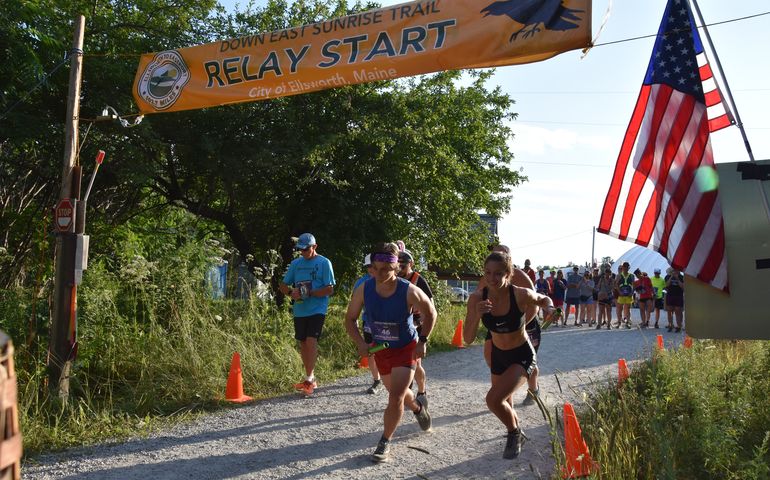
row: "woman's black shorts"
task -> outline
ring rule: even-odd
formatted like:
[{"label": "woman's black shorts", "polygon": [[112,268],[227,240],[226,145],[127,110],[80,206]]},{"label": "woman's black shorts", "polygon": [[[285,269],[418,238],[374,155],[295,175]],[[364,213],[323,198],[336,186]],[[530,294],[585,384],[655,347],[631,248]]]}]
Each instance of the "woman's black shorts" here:
[{"label": "woman's black shorts", "polygon": [[497,348],[493,341],[491,353],[491,373],[494,375],[502,375],[510,366],[518,364],[522,366],[527,376],[531,374],[536,364],[536,354],[529,341],[520,346],[510,350],[502,350]]}]

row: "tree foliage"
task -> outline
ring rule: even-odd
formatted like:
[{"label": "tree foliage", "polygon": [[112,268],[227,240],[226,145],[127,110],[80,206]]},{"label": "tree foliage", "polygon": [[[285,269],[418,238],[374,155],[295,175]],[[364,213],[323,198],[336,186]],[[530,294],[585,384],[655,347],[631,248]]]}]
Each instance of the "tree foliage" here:
[{"label": "tree foliage", "polygon": [[[136,129],[124,129],[115,124],[89,123],[108,104],[124,114],[135,109],[130,94],[138,53],[175,48],[262,31],[270,31],[350,13],[370,6],[327,1],[270,1],[266,7],[227,13],[212,0],[92,0],[88,1],[6,0],[1,10],[0,40],[6,45],[9,61],[0,66],[0,114],[21,98],[31,81],[58,64],[71,41],[71,20],[78,12],[87,16],[81,131],[83,164],[101,147],[109,156],[92,195],[90,222],[118,223],[137,213],[147,192],[218,224],[242,255],[250,254],[256,267],[275,249],[287,263],[292,255],[291,237],[310,230],[319,240],[319,251],[332,259],[339,274],[353,273],[365,249],[377,240],[401,238],[434,265],[460,264],[483,253],[489,237],[478,221],[479,210],[499,216],[508,210],[510,190],[524,179],[510,167],[509,123],[513,101],[499,90],[488,88],[490,73],[447,72],[405,80],[351,86],[300,96],[196,111],[151,115]],[[0,231],[6,232],[3,246],[19,261],[17,275],[31,250],[28,228],[54,203],[58,190],[67,86],[66,68],[61,69],[0,122],[0,157],[3,179],[0,196],[15,206],[12,213],[0,210]],[[100,251],[96,238],[91,250]]]}]

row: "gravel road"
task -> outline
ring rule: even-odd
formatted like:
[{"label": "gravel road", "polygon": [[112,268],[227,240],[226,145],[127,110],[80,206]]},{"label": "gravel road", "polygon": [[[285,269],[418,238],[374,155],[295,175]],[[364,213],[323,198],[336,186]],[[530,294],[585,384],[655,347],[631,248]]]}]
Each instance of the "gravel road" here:
[{"label": "gravel road", "polygon": [[[381,434],[385,392],[373,396],[364,393],[370,382],[369,372],[328,385],[321,383],[312,399],[292,394],[213,414],[146,438],[70,450],[61,453],[39,456],[23,465],[24,479],[112,480],[151,479],[274,479],[319,478],[342,479],[405,478],[506,478],[529,479],[549,478],[554,466],[549,444],[549,427],[537,406],[519,407],[526,394],[523,388],[513,396],[523,430],[529,439],[517,460],[502,460],[505,429],[486,408],[484,397],[489,385],[489,373],[482,357],[480,344],[468,348],[430,355],[425,359],[433,427],[429,433],[421,432],[412,414],[407,412],[392,441],[391,462],[375,465],[369,458]],[[617,374],[617,358],[638,359],[649,355],[658,333],[663,334],[667,347],[680,343],[685,334],[667,333],[665,329],[597,330],[585,327],[552,328],[544,332],[538,360],[541,369],[540,392],[551,409],[568,401],[579,404],[583,393]]]}]

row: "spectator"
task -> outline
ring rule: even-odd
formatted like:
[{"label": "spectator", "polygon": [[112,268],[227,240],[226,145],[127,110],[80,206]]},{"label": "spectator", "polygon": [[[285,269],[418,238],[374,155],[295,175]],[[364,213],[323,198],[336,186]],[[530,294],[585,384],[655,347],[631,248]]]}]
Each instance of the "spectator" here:
[{"label": "spectator", "polygon": [[607,329],[611,329],[612,313],[612,305],[614,285],[611,269],[607,267],[598,282],[597,287],[598,294],[597,294],[599,310],[598,320],[596,329],[599,329],[606,320]]},{"label": "spectator", "polygon": [[552,291],[551,285],[548,279],[544,278],[544,270],[540,269],[538,273],[539,278],[534,282],[535,287],[535,291],[540,294],[547,296],[553,300]]},{"label": "spectator", "polygon": [[[553,283],[553,296],[552,301],[555,308],[562,308],[564,304],[565,293],[567,286],[563,276],[563,272],[559,269],[556,273],[556,276]],[[566,319],[562,318],[562,326],[566,326]]]},{"label": "spectator", "polygon": [[534,284],[536,280],[535,272],[531,267],[531,263],[529,259],[525,259],[524,268],[522,269],[528,276],[532,282]]},{"label": "spectator", "polygon": [[633,303],[633,291],[634,275],[629,272],[630,266],[629,262],[624,262],[620,268],[620,272],[616,278],[616,287],[618,292],[617,303],[617,312],[618,320],[617,329],[623,323],[627,329],[631,329],[631,306]]},{"label": "spectator", "polygon": [[651,281],[646,272],[642,272],[638,267],[634,272],[636,279],[634,282],[634,289],[638,298],[638,303],[641,319],[640,327],[645,328],[649,327],[650,314],[652,310],[653,296],[653,287]]},{"label": "spectator", "polygon": [[673,317],[675,314],[677,324],[675,332],[680,333],[683,325],[684,285],[684,279],[680,272],[671,268],[671,273],[665,277],[666,283],[666,289],[665,302],[668,319],[668,325],[667,329],[670,333],[673,328]]},{"label": "spectator", "polygon": [[575,310],[575,317],[574,326],[580,326],[579,320],[580,302],[580,284],[582,280],[581,276],[579,274],[579,267],[574,266],[571,273],[567,277],[567,285],[564,318],[565,325],[568,320],[571,306],[574,306]]},{"label": "spectator", "polygon": [[595,285],[590,271],[586,270],[582,279],[579,284],[580,298],[581,307],[580,311],[581,315],[580,320],[581,323],[588,323],[589,327],[593,325],[592,316],[593,316],[595,307],[593,299],[593,294]]},{"label": "spectator", "polygon": [[660,311],[665,308],[664,305],[664,295],[666,284],[665,279],[660,276],[661,270],[658,268],[654,268],[654,275],[651,279],[654,293],[654,300],[655,322],[654,327],[659,329],[659,323]]}]

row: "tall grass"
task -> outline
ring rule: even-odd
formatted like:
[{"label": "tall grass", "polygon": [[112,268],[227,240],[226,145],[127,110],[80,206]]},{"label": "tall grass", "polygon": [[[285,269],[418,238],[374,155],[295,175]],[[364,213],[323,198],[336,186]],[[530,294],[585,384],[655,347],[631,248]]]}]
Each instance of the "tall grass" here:
[{"label": "tall grass", "polygon": [[[654,358],[637,365],[629,378],[620,389],[613,383],[596,390],[577,415],[591,455],[599,464],[599,469],[592,479],[717,479],[740,480],[770,479],[770,342],[701,341],[689,349],[682,348],[656,353]],[[557,447],[557,465],[564,465],[563,451]]]}]

